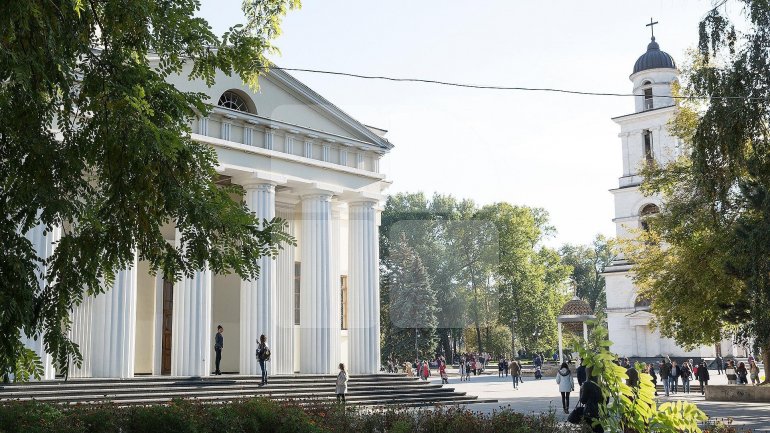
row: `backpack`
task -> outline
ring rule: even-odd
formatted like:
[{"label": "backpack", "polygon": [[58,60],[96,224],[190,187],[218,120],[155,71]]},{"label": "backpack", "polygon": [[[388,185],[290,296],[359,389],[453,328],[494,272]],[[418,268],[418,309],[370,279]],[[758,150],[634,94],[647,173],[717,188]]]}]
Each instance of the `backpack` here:
[{"label": "backpack", "polygon": [[269,348],[265,345],[265,347],[263,348],[257,349],[256,355],[259,360],[268,361],[270,360],[271,352]]}]

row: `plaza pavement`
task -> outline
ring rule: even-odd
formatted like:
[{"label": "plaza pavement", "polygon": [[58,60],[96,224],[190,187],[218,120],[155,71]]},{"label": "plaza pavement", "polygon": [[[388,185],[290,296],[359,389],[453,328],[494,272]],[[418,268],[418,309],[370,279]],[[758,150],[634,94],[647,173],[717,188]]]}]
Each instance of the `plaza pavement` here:
[{"label": "plaza pavement", "polygon": [[[513,390],[511,378],[499,378],[496,371],[491,375],[473,376],[469,382],[459,382],[459,376],[450,371],[449,386],[480,398],[497,399],[499,403],[481,403],[466,405],[466,409],[488,413],[506,406],[520,413],[545,412],[552,408],[558,417],[566,421],[567,415],[563,413],[557,384],[554,377],[545,377],[539,380],[527,376],[517,390]],[[770,432],[770,404],[764,403],[724,402],[705,401],[701,393],[677,394],[666,398],[661,392],[658,398],[659,404],[667,401],[684,400],[696,403],[709,417],[717,419],[732,418],[734,425],[752,429],[756,432]],[[727,384],[725,374],[717,375],[715,371],[711,375],[711,384]],[[579,390],[576,382],[576,390],[570,397],[570,403],[573,408],[578,400]],[[440,379],[434,375],[430,380],[440,384]]]}]

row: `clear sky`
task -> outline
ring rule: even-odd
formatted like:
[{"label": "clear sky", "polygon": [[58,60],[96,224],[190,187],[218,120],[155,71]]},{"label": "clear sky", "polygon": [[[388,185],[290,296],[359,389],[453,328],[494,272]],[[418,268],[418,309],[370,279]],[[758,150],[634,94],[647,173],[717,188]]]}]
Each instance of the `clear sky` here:
[{"label": "clear sky", "polygon": [[[685,51],[697,43],[698,22],[713,5],[709,0],[472,1],[362,0],[303,0],[302,10],[290,12],[283,23],[283,34],[276,42],[282,53],[272,59],[280,66],[509,86],[550,87],[591,91],[631,93],[629,77],[635,60],[644,53],[650,40],[649,17],[659,22],[654,31],[661,48],[681,63]],[[363,123],[389,130],[387,137],[396,147],[380,166],[393,182],[390,192],[415,191],[448,193],[484,204],[500,201],[546,208],[558,233],[548,244],[589,243],[596,233],[614,235],[612,189],[617,186],[621,168],[619,129],[610,119],[633,111],[633,99],[626,97],[597,97],[542,93],[459,89],[425,84],[391,83],[297,72],[292,74]],[[231,25],[243,21],[239,0],[203,0],[201,14],[220,35]],[[725,7],[732,13],[740,12],[738,3],[730,0]]]}]

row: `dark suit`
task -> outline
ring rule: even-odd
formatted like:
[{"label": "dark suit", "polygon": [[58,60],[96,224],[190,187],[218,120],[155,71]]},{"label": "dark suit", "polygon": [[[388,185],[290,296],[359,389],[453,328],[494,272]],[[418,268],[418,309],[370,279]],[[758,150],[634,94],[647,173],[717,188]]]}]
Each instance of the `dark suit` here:
[{"label": "dark suit", "polygon": [[215,348],[214,346],[216,356],[215,357],[215,374],[220,374],[220,370],[221,354],[223,347],[223,338],[222,334],[218,332],[215,336]]}]

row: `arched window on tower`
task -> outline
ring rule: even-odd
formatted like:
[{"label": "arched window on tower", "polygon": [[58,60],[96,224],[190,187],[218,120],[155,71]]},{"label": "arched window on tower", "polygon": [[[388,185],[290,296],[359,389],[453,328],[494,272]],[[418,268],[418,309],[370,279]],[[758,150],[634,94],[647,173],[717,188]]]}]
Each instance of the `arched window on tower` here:
[{"label": "arched window on tower", "polygon": [[644,155],[646,164],[651,165],[654,161],[653,142],[653,138],[652,134],[650,130],[643,130],[643,137]]},{"label": "arched window on tower", "polygon": [[647,204],[641,209],[640,214],[640,223],[643,230],[648,231],[649,229],[649,224],[647,218],[652,215],[659,213],[659,209],[657,205],[653,204]]},{"label": "arched window on tower", "polygon": [[650,81],[644,81],[641,86],[647,86],[643,88],[644,101],[644,110],[649,110],[653,108],[653,94]]},{"label": "arched window on tower", "polygon": [[222,107],[244,112],[256,114],[256,112],[253,108],[253,104],[250,104],[248,98],[232,90],[227,90],[219,97],[218,105]]},{"label": "arched window on tower", "polygon": [[650,309],[651,301],[647,299],[641,297],[637,297],[635,300],[634,305],[634,310],[637,311],[646,311]]}]

